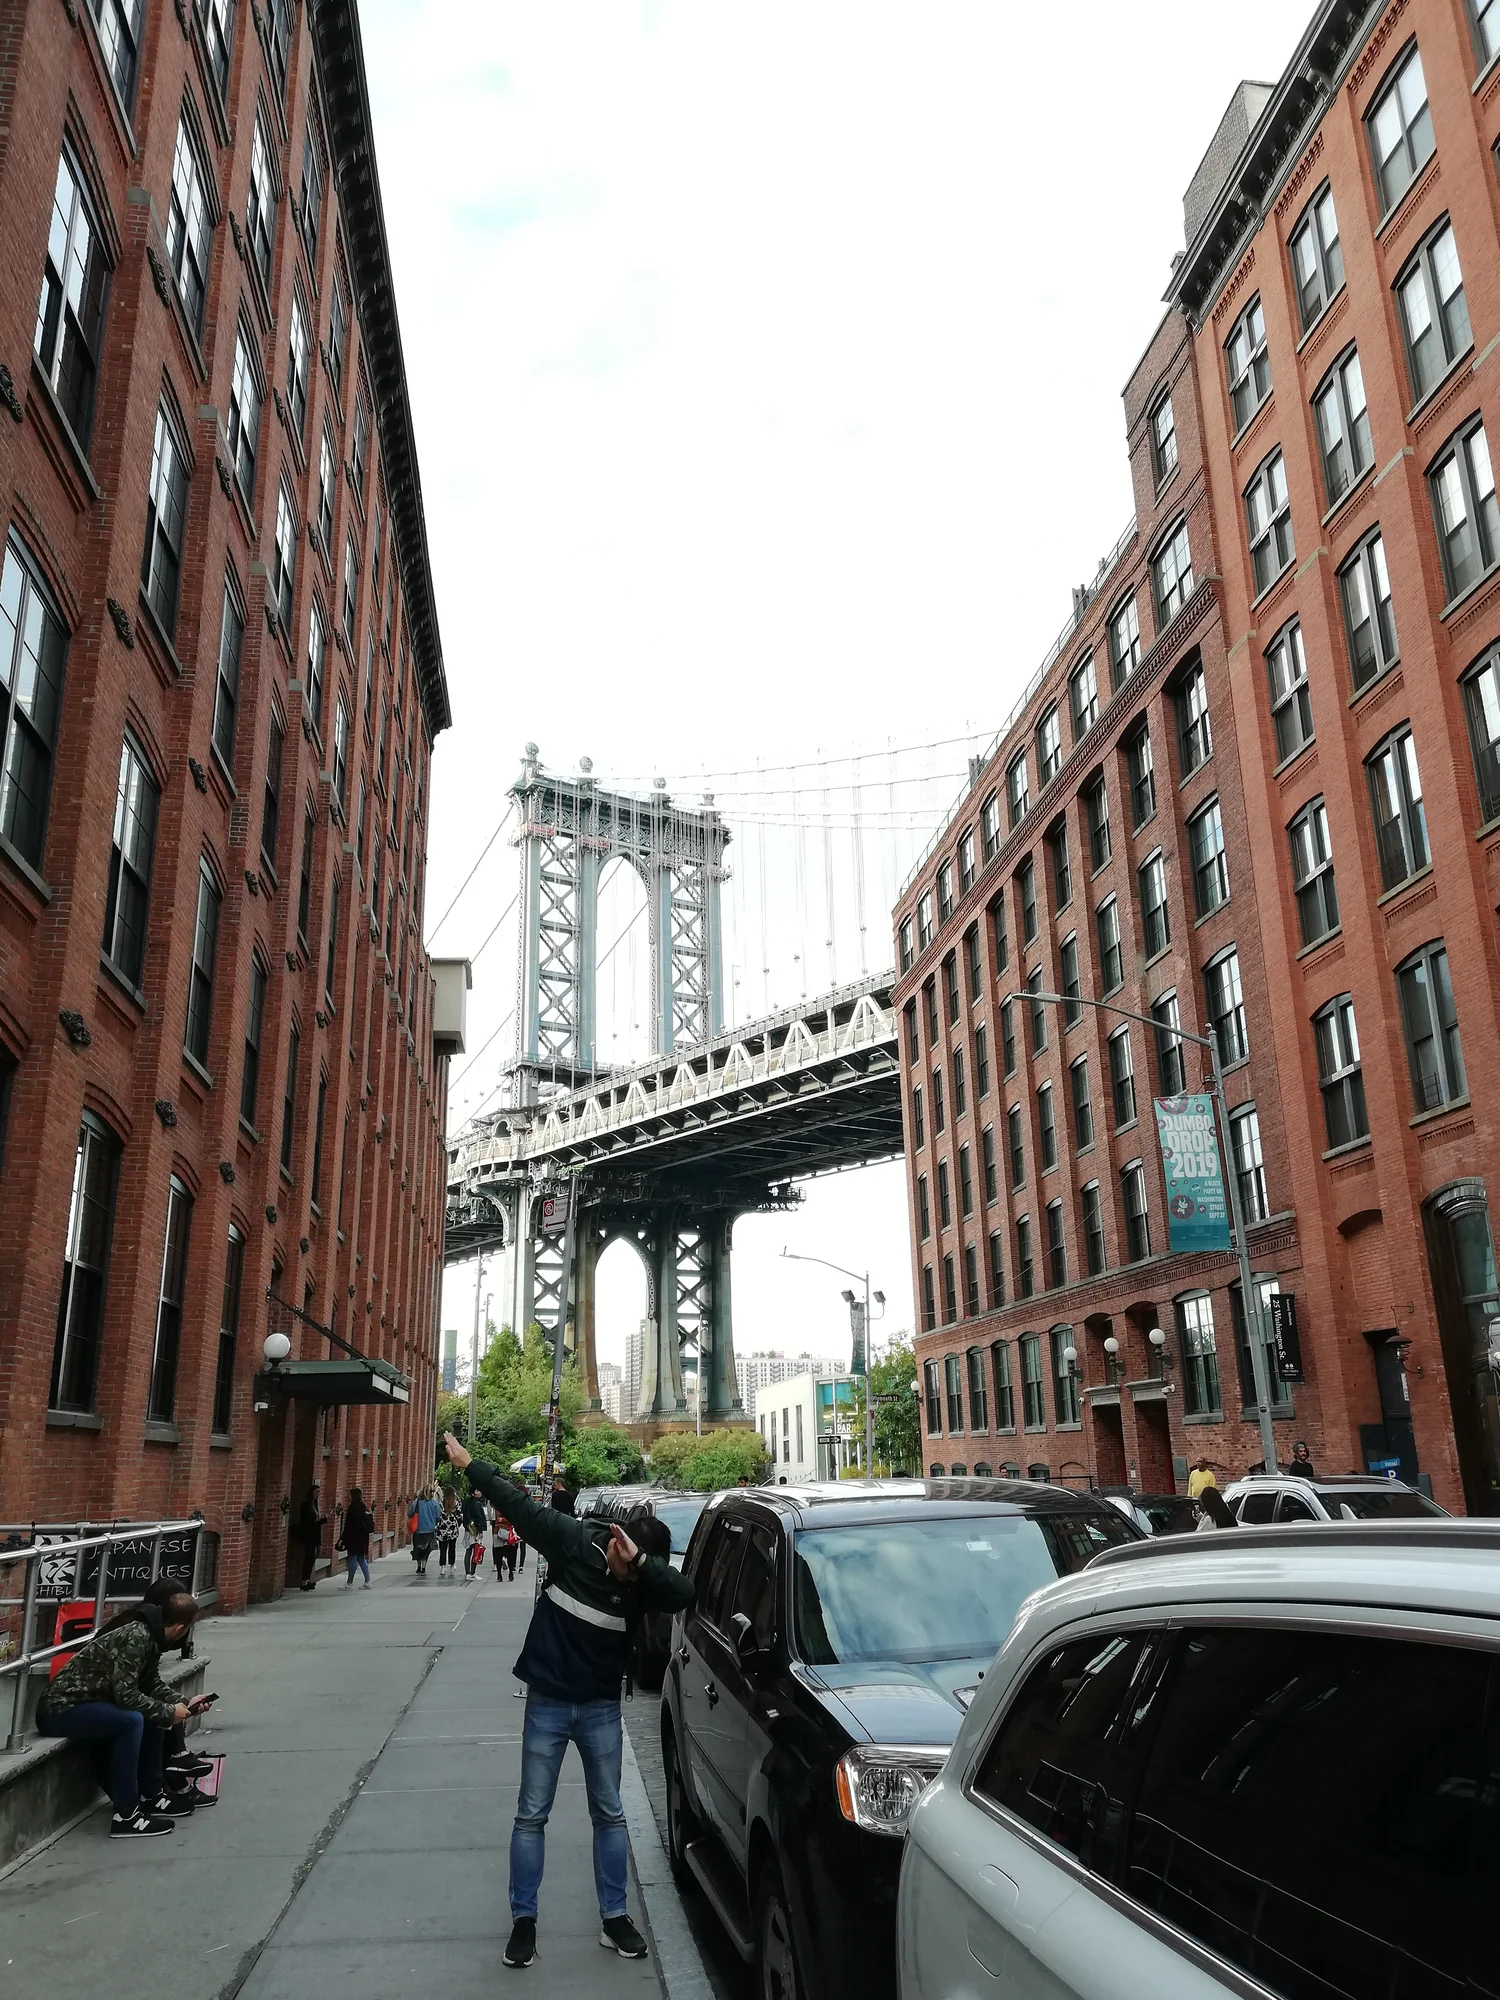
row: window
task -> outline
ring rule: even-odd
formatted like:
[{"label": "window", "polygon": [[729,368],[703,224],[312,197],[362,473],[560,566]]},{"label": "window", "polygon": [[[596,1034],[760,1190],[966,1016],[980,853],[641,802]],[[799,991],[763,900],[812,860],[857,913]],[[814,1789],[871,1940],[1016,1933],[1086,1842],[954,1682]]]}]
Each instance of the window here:
[{"label": "window", "polygon": [[992,794],[985,802],[981,810],[980,826],[983,859],[986,863],[993,859],[998,850],[1001,834],[998,796]]},{"label": "window", "polygon": [[1201,918],[1222,907],[1229,900],[1229,886],[1222,818],[1219,800],[1216,796],[1188,821],[1188,831],[1194,883],[1195,914]]},{"label": "window", "polygon": [[1472,345],[1472,335],[1452,224],[1445,218],[1414,255],[1396,283],[1414,403],[1422,401],[1457,359]]},{"label": "window", "polygon": [[1034,1287],[1034,1272],[1032,1252],[1031,1228],[1029,1217],[1023,1216],[1016,1221],[1016,1297],[1021,1298],[1031,1297]]},{"label": "window", "polygon": [[1014,829],[1020,822],[1028,808],[1029,801],[1026,757],[1023,751],[1008,767],[1006,780],[1009,823],[1010,829]]},{"label": "window", "polygon": [[202,333],[210,246],[211,216],[207,191],[208,177],[191,136],[185,108],[179,116],[172,169],[165,242],[186,316],[196,336]]},{"label": "window", "polygon": [[1057,704],[1052,704],[1044,713],[1036,726],[1035,737],[1037,754],[1039,790],[1045,787],[1060,767],[1062,758],[1061,728]]},{"label": "window", "polygon": [[294,289],[290,310],[288,356],[288,404],[296,436],[300,439],[304,433],[308,397],[309,341],[306,317],[300,294]]},{"label": "window", "polygon": [[[917,913],[918,945],[923,952],[931,945],[934,931],[932,895],[926,891],[919,899]],[[381,764],[384,765],[385,727],[388,716],[383,711]]]},{"label": "window", "polygon": [[933,1124],[935,1134],[941,1134],[945,1128],[945,1114],[941,1068],[935,1068],[931,1075]]},{"label": "window", "polygon": [[1049,1336],[1055,1393],[1055,1403],[1058,1425],[1075,1425],[1080,1422],[1079,1389],[1075,1363],[1072,1367],[1064,1358],[1065,1352],[1072,1344],[1072,1329],[1061,1325],[1050,1330]]},{"label": "window", "polygon": [[163,1423],[173,1422],[192,1200],[184,1184],[174,1175],[170,1178],[168,1208],[147,1410],[148,1418]]},{"label": "window", "polygon": [[995,1393],[995,1427],[997,1432],[1012,1432],[1015,1427],[1015,1416],[1010,1345],[1000,1340],[992,1345],[991,1351]]},{"label": "window", "polygon": [[1098,1181],[1090,1181],[1080,1189],[1080,1199],[1087,1274],[1091,1276],[1098,1275],[1105,1270],[1106,1259],[1100,1187]]},{"label": "window", "polygon": [[[899,933],[899,949],[900,967],[903,972],[908,971],[914,962],[913,929],[911,918],[906,918],[901,923]],[[369,721],[369,713],[367,704],[366,718],[367,728]]]},{"label": "window", "polygon": [[336,400],[342,405],[342,372],[346,340],[347,316],[342,284],[336,273],[331,286],[330,317],[328,348],[329,371]]},{"label": "window", "polygon": [[93,1113],[83,1112],[77,1144],[48,1405],[53,1409],[86,1413],[94,1411],[106,1282],[115,1203],[119,1146]]},{"label": "window", "polygon": [[1265,1221],[1269,1211],[1257,1113],[1253,1104],[1235,1110],[1230,1117],[1231,1146],[1242,1212],[1247,1225]]},{"label": "window", "polygon": [[13,536],[6,541],[0,577],[0,795],[0,836],[35,870],[42,866],[55,739],[61,708],[66,639],[61,620],[18,540]]},{"label": "window", "polygon": [[1096,671],[1092,655],[1087,655],[1073,671],[1069,681],[1069,699],[1073,738],[1076,744],[1098,721],[1099,705]]},{"label": "window", "polygon": [[957,1023],[961,1013],[956,960],[951,952],[944,959],[942,968],[946,1015],[949,1026]]},{"label": "window", "polygon": [[[983,1349],[976,1347],[967,1350],[965,1358],[969,1399],[969,1427],[972,1432],[986,1432],[988,1428],[988,1401],[985,1380]],[[975,1305],[970,1310],[977,1313],[977,1275],[973,1281]],[[972,1247],[965,1255],[972,1262],[974,1255]]]},{"label": "window", "polygon": [[1099,969],[1103,992],[1107,995],[1123,985],[1123,963],[1117,902],[1112,896],[1096,912]]},{"label": "window", "polygon": [[1125,1222],[1127,1254],[1131,1262],[1138,1262],[1150,1257],[1151,1249],[1146,1185],[1143,1164],[1138,1160],[1125,1165],[1120,1174],[1122,1205]]},{"label": "window", "polygon": [[209,1051],[215,957],[221,897],[206,861],[200,861],[197,902],[184,1044],[185,1052],[206,1068]]},{"label": "window", "polygon": [[253,128],[246,216],[246,233],[257,269],[266,287],[271,284],[274,225],[275,190],[271,165],[272,149],[261,118],[257,113]]},{"label": "window", "polygon": [[939,1161],[938,1167],[939,1227],[945,1230],[951,1226],[952,1217],[950,1187],[950,1178],[947,1161]]},{"label": "window", "polygon": [[1014,1073],[1017,1065],[1013,1002],[1006,1000],[1001,1005],[1001,1019],[1003,1074],[1008,1077]]},{"label": "window", "polygon": [[349,738],[349,718],[342,691],[337,698],[335,718],[332,777],[333,791],[341,816],[347,813],[348,744]]},{"label": "window", "polygon": [[272,69],[278,83],[284,91],[286,79],[291,30],[291,17],[293,0],[270,0],[266,10],[266,30]]},{"label": "window", "polygon": [[1136,1103],[1129,1026],[1116,1030],[1107,1041],[1114,1125],[1117,1130],[1133,1123],[1136,1117]]},{"label": "window", "polygon": [[367,814],[367,790],[365,778],[361,773],[360,782],[356,832],[355,853],[362,881],[365,868],[365,838]]},{"label": "window", "polygon": [[1419,50],[1413,42],[1373,104],[1366,118],[1382,212],[1392,209],[1435,149],[1424,75]]},{"label": "window", "polygon": [[1107,863],[1111,855],[1111,842],[1108,797],[1105,781],[1102,774],[1084,789],[1083,796],[1088,831],[1091,871],[1096,872]]},{"label": "window", "polygon": [[1133,593],[1112,613],[1109,623],[1109,648],[1113,689],[1117,690],[1139,666],[1141,657],[1141,641],[1136,601]]},{"label": "window", "polygon": [[1185,1045],[1177,1031],[1180,1027],[1180,1016],[1177,995],[1174,991],[1161,996],[1153,1002],[1150,1010],[1154,1021],[1160,1095],[1177,1096],[1186,1092]]},{"label": "window", "polygon": [[307,941],[310,905],[312,859],[315,825],[314,809],[310,798],[305,807],[297,911],[297,931],[299,941],[305,950]]},{"label": "window", "polygon": [[952,1049],[951,1056],[954,1114],[956,1118],[965,1116],[967,1107],[967,1097],[964,1050],[960,1047]]},{"label": "window", "polygon": [[170,639],[175,636],[178,602],[178,591],[187,502],[188,476],[185,455],[163,406],[157,412],[140,585],[155,616]]},{"label": "window", "polygon": [[[932,1266],[923,1266],[923,1322],[925,1330],[930,1331],[936,1327],[936,1310]],[[936,1421],[933,1426],[940,1430],[940,1421]],[[931,1405],[929,1405],[929,1416],[931,1419]],[[936,1364],[927,1364],[932,1368]]]},{"label": "window", "polygon": [[917,1008],[915,999],[907,1002],[904,1012],[907,1036],[907,1052],[909,1065],[915,1065],[920,1055],[920,1041]]},{"label": "window", "polygon": [[364,397],[360,395],[356,399],[355,418],[352,445],[352,467],[357,491],[362,499],[365,489],[365,476],[370,426],[370,413]]},{"label": "window", "polygon": [[1286,569],[1296,554],[1283,456],[1278,447],[1260,466],[1244,495],[1254,582],[1254,594],[1258,596]]},{"label": "window", "polygon": [[317,738],[321,743],[323,730],[324,679],[327,645],[327,640],[322,617],[318,604],[315,600],[310,606],[307,652],[305,699],[308,716]]},{"label": "window", "polygon": [[96,19],[101,47],[109,73],[127,114],[132,110],[137,72],[138,50],[145,0],[89,0]]},{"label": "window", "polygon": [[1138,869],[1139,894],[1146,956],[1149,960],[1168,948],[1170,942],[1170,927],[1164,869],[1161,853],[1157,850]]},{"label": "window", "polygon": [[1023,1116],[1020,1106],[1009,1107],[1007,1121],[1010,1183],[1013,1190],[1024,1185],[1026,1176],[1023,1128]]},{"label": "window", "polygon": [[281,718],[273,704],[270,726],[261,835],[261,854],[264,862],[274,875],[279,827],[279,809],[285,729]]},{"label": "window", "polygon": [[1171,396],[1166,394],[1155,405],[1150,415],[1149,424],[1151,440],[1153,471],[1158,488],[1163,485],[1176,469],[1178,464],[1178,452]]},{"label": "window", "polygon": [[1294,619],[1276,635],[1265,655],[1276,744],[1278,764],[1286,762],[1314,739],[1304,644],[1299,622]]},{"label": "window", "polygon": [[1373,462],[1373,450],[1360,362],[1356,351],[1351,349],[1345,358],[1337,363],[1313,399],[1318,426],[1327,502],[1331,508]]},{"label": "window", "polygon": [[1057,1289],[1068,1282],[1062,1201],[1055,1199],[1047,1204],[1046,1212],[1048,1286]]},{"label": "window", "polygon": [[917,1181],[919,1228],[920,1238],[924,1240],[930,1236],[931,1226],[928,1179],[925,1174],[920,1174]]},{"label": "window", "polygon": [[311,260],[316,263],[321,213],[322,191],[322,174],[317,140],[313,121],[309,118],[305,134],[300,199],[300,220]]},{"label": "window", "polygon": [[1494,477],[1483,423],[1476,418],[1451,442],[1428,474],[1449,600],[1460,596],[1493,564],[1500,549],[1500,512],[1497,508]]},{"label": "window", "polygon": [[1144,719],[1126,741],[1127,766],[1132,812],[1132,831],[1138,831],[1156,815],[1156,791],[1154,779],[1154,760],[1149,726]]},{"label": "window", "polygon": [[937,877],[938,908],[940,921],[946,921],[951,915],[954,907],[953,886],[953,871],[951,862],[945,860],[939,867]]},{"label": "window", "polygon": [[1391,603],[1391,595],[1382,537],[1378,529],[1361,543],[1338,573],[1353,687],[1358,692],[1396,663],[1399,657]]},{"label": "window", "polygon": [[929,1360],[924,1363],[924,1396],[927,1435],[938,1436],[942,1435],[942,1415],[939,1370],[937,1360]]},{"label": "window", "polygon": [[123,741],[117,790],[102,950],[104,955],[133,988],[139,989],[143,982],[149,896],[160,793],[141,748],[127,731]]},{"label": "window", "polygon": [[[1047,1003],[1032,998],[1029,1009],[1030,1021],[1030,1043],[1032,1055],[1036,1055],[1045,1051],[1048,1045],[1047,1020]],[[1026,990],[1031,995],[1041,990],[1043,972],[1039,966],[1029,976],[1026,982]]]},{"label": "window", "polygon": [[341,895],[341,874],[335,870],[331,883],[325,970],[325,996],[331,1007],[334,999],[334,988],[339,930],[339,915]]},{"label": "window", "polygon": [[284,629],[290,634],[297,545],[297,524],[295,506],[285,482],[278,484],[276,519],[270,578],[272,604]]},{"label": "window", "polygon": [[1083,1011],[1081,1000],[1081,978],[1076,933],[1063,940],[1059,953],[1061,988],[1066,1003],[1063,1010],[1065,1028],[1071,1028],[1081,1022]]},{"label": "window", "polygon": [[1227,373],[1235,433],[1242,431],[1270,392],[1271,376],[1262,306],[1258,293],[1249,303],[1234,324],[1225,347]]},{"label": "window", "polygon": [[1047,843],[1053,880],[1054,910],[1062,910],[1071,900],[1072,890],[1066,821],[1060,818],[1048,832]]},{"label": "window", "polygon": [[945,1324],[953,1324],[957,1319],[958,1313],[954,1259],[951,1255],[945,1255],[942,1262],[943,1280],[943,1315]]},{"label": "window", "polygon": [[971,1004],[979,998],[982,979],[982,970],[979,934],[977,926],[972,926],[965,935],[964,941],[967,997]]},{"label": "window", "polygon": [[292,1166],[296,1081],[300,1039],[299,1029],[294,1022],[290,1031],[288,1057],[283,1100],[283,1119],[280,1152],[280,1165],[282,1170],[290,1175]]},{"label": "window", "polygon": [[997,970],[1004,971],[1008,964],[1009,950],[1005,919],[1005,900],[1003,890],[997,892],[991,907],[991,919]]},{"label": "window", "polygon": [[1040,1336],[1027,1333],[1020,1341],[1022,1371],[1023,1419],[1026,1430],[1044,1430],[1046,1422],[1043,1388],[1043,1369]]},{"label": "window", "polygon": [[1213,753],[1212,731],[1207,697],[1206,678],[1201,664],[1196,664],[1183,679],[1175,695],[1175,701],[1181,770],[1184,780],[1204,764]]},{"label": "window", "polygon": [[1321,797],[1310,802],[1288,826],[1293,878],[1303,947],[1313,944],[1339,928],[1340,920],[1326,809]]},{"label": "window", "polygon": [[1226,1068],[1248,1057],[1248,1041],[1237,951],[1231,948],[1210,963],[1204,975],[1210,1031],[1216,1038],[1222,1068]]},{"label": "window", "polygon": [[1469,0],[1472,25],[1477,57],[1482,70],[1500,53],[1500,0]]},{"label": "window", "polygon": [[1082,1151],[1093,1144],[1092,1110],[1087,1057],[1080,1057],[1069,1067],[1070,1090],[1076,1149]]},{"label": "window", "polygon": [[34,338],[34,355],[82,449],[88,448],[109,274],[99,231],[80,171],[66,145],[60,153]]},{"label": "window", "polygon": [[253,508],[255,472],[262,401],[260,382],[252,356],[253,344],[242,321],[237,327],[227,426],[228,444],[238,483],[247,507]]},{"label": "window", "polygon": [[1037,936],[1038,928],[1034,864],[1028,859],[1020,864],[1016,877],[1018,898],[1020,905],[1023,946],[1034,942]]},{"label": "window", "polygon": [[1163,629],[1192,593],[1194,586],[1192,563],[1185,521],[1180,521],[1158,550],[1151,563],[1158,633]]},{"label": "window", "polygon": [[1332,1150],[1368,1137],[1369,1128],[1352,994],[1344,993],[1333,1000],[1312,1017],[1328,1146]]},{"label": "window", "polygon": [[996,1230],[989,1233],[989,1254],[991,1305],[996,1308],[1003,1307],[1006,1298],[1002,1246],[1002,1231]]},{"label": "window", "polygon": [[986,1206],[993,1205],[998,1198],[999,1190],[993,1127],[986,1126],[982,1134],[982,1158]]},{"label": "window", "polygon": [[1382,742],[1366,761],[1383,889],[1391,890],[1428,865],[1430,857],[1421,785],[1410,726],[1405,723]]},{"label": "window", "polygon": [[212,1418],[213,1434],[228,1436],[232,1417],[233,1391],[243,1266],[244,1239],[238,1228],[231,1224],[229,1231],[224,1283],[222,1295]]},{"label": "window", "polygon": [[244,1124],[254,1129],[256,1124],[260,1051],[268,973],[258,951],[252,953],[249,996],[247,1010],[240,1104],[240,1117]]},{"label": "window", "polygon": [[[314,1207],[319,1205],[326,1110],[327,1076],[320,1072],[316,1104],[314,1146],[310,1187],[310,1201]],[[800,1431],[801,1410],[799,1405],[798,1414]],[[799,1436],[799,1458],[801,1455],[801,1442]]]},{"label": "window", "polygon": [[987,1028],[981,1023],[975,1027],[974,1038],[975,1082],[977,1098],[982,1101],[988,1096],[990,1085]]},{"label": "window", "polygon": [[1048,1082],[1038,1087],[1036,1094],[1040,1161],[1042,1170],[1046,1171],[1057,1166],[1057,1148],[1052,1085]]},{"label": "window", "polygon": [[1396,976],[1415,1106],[1419,1114],[1465,1098],[1467,1087],[1445,945],[1439,941],[1423,947],[1396,970]]},{"label": "window", "polygon": [[1480,808],[1481,821],[1486,823],[1500,815],[1500,648],[1493,648],[1465,677],[1463,687]]},{"label": "window", "polygon": [[335,489],[334,453],[330,437],[325,425],[320,435],[317,508],[317,526],[319,542],[326,555],[331,550]]},{"label": "window", "polygon": [[1344,268],[1336,215],[1330,187],[1326,183],[1303,212],[1303,216],[1291,238],[1289,247],[1297,292],[1301,331],[1306,332],[1320,317],[1344,283]]},{"label": "window", "polygon": [[976,845],[974,832],[971,826],[961,835],[958,851],[960,887],[962,893],[966,893],[972,887],[977,875]]},{"label": "window", "polygon": [[1184,1414],[1192,1416],[1223,1415],[1211,1298],[1207,1293],[1194,1293],[1175,1301],[1182,1371]]}]

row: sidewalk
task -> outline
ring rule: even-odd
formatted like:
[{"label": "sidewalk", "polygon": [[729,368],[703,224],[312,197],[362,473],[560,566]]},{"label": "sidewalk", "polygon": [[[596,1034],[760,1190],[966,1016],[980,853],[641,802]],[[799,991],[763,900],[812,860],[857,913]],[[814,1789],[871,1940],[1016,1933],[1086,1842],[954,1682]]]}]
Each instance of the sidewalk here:
[{"label": "sidewalk", "polygon": [[[423,1991],[491,1999],[510,1922],[505,1890],[509,1833],[518,1782],[522,1710],[511,1671],[532,1606],[530,1569],[513,1583],[415,1582],[407,1554],[374,1564],[375,1588],[348,1593],[331,1584],[202,1628],[198,1644],[221,1700],[199,1742],[228,1754],[222,1802],[157,1842],[109,1843],[105,1807],[0,1885],[0,1988],[62,2000],[96,2000],[100,1990],[143,2000],[307,2000],[376,2000]],[[661,1992],[654,1960],[628,1963],[600,1950],[582,1769],[570,1751],[550,1826],[537,1964],[550,1993],[622,1994],[652,2000]],[[631,1914],[645,1925],[633,1876]]]}]

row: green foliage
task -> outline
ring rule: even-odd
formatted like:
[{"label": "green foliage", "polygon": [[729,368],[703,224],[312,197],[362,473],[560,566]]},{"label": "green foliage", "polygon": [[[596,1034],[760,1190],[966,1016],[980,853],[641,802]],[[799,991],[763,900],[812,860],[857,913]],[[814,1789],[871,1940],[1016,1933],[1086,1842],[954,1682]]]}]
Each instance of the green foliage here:
[{"label": "green foliage", "polygon": [[[889,1471],[899,1466],[910,1477],[921,1471],[921,1450],[919,1397],[911,1393],[917,1377],[913,1345],[907,1342],[896,1345],[870,1367],[871,1393],[877,1398],[874,1423],[876,1472]],[[863,1382],[856,1384],[855,1431],[863,1439],[865,1410]]]},{"label": "green foliage", "polygon": [[741,1475],[758,1484],[767,1478],[768,1463],[759,1434],[750,1428],[734,1427],[705,1432],[701,1438],[689,1431],[668,1433],[655,1441],[648,1466],[652,1477],[690,1490],[709,1491],[737,1485]]},{"label": "green foliage", "polygon": [[[505,1467],[541,1443],[546,1433],[545,1409],[551,1396],[552,1349],[539,1324],[531,1324],[522,1343],[507,1326],[493,1331],[490,1344],[479,1366],[476,1387],[476,1417],[473,1439],[468,1438],[468,1395],[445,1396],[439,1403],[436,1445],[437,1463],[446,1464],[441,1441],[442,1429],[449,1428],[475,1454]],[[564,1366],[560,1406],[563,1438],[569,1437],[583,1397],[576,1363],[570,1360]]]},{"label": "green foliage", "polygon": [[576,1428],[563,1446],[562,1463],[569,1485],[574,1488],[631,1483],[643,1479],[645,1467],[641,1452],[629,1436],[610,1424]]},{"label": "green foliage", "polygon": [[670,1484],[679,1484],[682,1468],[700,1448],[702,1441],[691,1430],[666,1432],[656,1439],[651,1448],[648,1465],[651,1478]]}]

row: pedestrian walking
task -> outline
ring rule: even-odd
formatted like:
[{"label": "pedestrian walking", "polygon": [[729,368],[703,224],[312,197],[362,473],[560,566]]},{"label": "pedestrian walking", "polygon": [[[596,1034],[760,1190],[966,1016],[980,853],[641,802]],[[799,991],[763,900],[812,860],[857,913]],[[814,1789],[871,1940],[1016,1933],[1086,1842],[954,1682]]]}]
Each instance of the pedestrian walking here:
[{"label": "pedestrian walking", "polygon": [[497,1581],[501,1578],[503,1567],[508,1580],[515,1580],[518,1548],[525,1552],[513,1525],[496,1510],[492,1532],[492,1552]]},{"label": "pedestrian walking", "polygon": [[684,1610],[694,1601],[694,1583],[670,1565],[670,1531],[646,1509],[632,1510],[625,1523],[582,1520],[534,1501],[493,1467],[476,1459],[448,1432],[444,1439],[449,1458],[537,1547],[548,1563],[548,1587],[537,1599],[515,1674],[526,1686],[520,1791],[510,1847],[509,1894],[513,1926],[503,1959],[508,1967],[526,1967],[535,1961],[538,1896],[543,1873],[545,1831],[567,1745],[575,1742],[582,1762],[593,1829],[593,1867],[601,1921],[600,1944],[628,1958],[644,1958],[648,1946],[626,1912],[628,1840],[619,1794],[622,1748],[621,1690],[633,1626],[642,1612]]},{"label": "pedestrian walking", "polygon": [[554,1478],[551,1494],[551,1507],[556,1511],[572,1515],[576,1512],[574,1495],[569,1491],[563,1474],[559,1473]]},{"label": "pedestrian walking", "polygon": [[1200,1458],[1189,1472],[1188,1489],[1189,1497],[1198,1500],[1205,1489],[1218,1487],[1215,1474],[1206,1458]]},{"label": "pedestrian walking", "polygon": [[488,1525],[488,1516],[483,1500],[471,1489],[463,1500],[461,1513],[466,1533],[464,1583],[468,1584],[482,1568],[484,1552],[484,1538]]},{"label": "pedestrian walking", "polygon": [[427,1565],[434,1543],[442,1509],[437,1493],[436,1483],[432,1482],[414,1501],[411,1520],[412,1534],[412,1552],[418,1579],[426,1580]]},{"label": "pedestrian walking", "polygon": [[317,1482],[312,1482],[298,1512],[296,1534],[302,1548],[302,1565],[300,1589],[308,1593],[316,1588],[314,1572],[321,1545],[322,1530],[326,1520],[319,1507],[320,1488]]},{"label": "pedestrian walking", "polygon": [[442,1510],[435,1529],[439,1556],[440,1580],[452,1580],[455,1570],[456,1553],[462,1518],[455,1493],[450,1488],[445,1491]]},{"label": "pedestrian walking", "polygon": [[364,1501],[361,1489],[356,1486],[351,1489],[343,1519],[341,1536],[336,1546],[345,1553],[347,1573],[345,1589],[353,1589],[356,1567],[362,1572],[364,1589],[370,1587],[369,1547],[373,1525],[373,1516]]},{"label": "pedestrian walking", "polygon": [[1199,1513],[1196,1530],[1200,1532],[1236,1528],[1238,1523],[1215,1484],[1204,1488],[1197,1497]]},{"label": "pedestrian walking", "polygon": [[196,1796],[168,1790],[162,1768],[168,1732],[209,1705],[201,1696],[191,1703],[178,1701],[160,1679],[160,1661],[163,1650],[183,1645],[200,1607],[189,1593],[173,1590],[164,1606],[143,1602],[115,1618],[77,1652],[42,1692],[37,1717],[38,1732],[92,1745],[101,1781],[112,1803],[111,1838],[161,1837],[195,1810]]},{"label": "pedestrian walking", "polygon": [[1289,1475],[1313,1481],[1317,1476],[1306,1441],[1298,1440],[1294,1445],[1292,1458],[1287,1468]]}]

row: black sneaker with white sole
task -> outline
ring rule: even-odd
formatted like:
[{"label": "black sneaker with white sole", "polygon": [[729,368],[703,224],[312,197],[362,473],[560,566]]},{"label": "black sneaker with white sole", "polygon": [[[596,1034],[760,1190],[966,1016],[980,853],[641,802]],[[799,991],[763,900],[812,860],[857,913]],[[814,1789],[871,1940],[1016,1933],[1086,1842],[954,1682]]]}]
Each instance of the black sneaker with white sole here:
[{"label": "black sneaker with white sole", "polygon": [[164,1768],[169,1777],[174,1773],[194,1777],[206,1775],[213,1769],[213,1763],[211,1759],[189,1752],[167,1759]]},{"label": "black sneaker with white sole", "polygon": [[174,1832],[173,1819],[139,1805],[128,1813],[114,1813],[111,1820],[110,1837],[118,1839],[160,1837]]},{"label": "black sneaker with white sole", "polygon": [[194,1787],[183,1791],[164,1789],[149,1808],[150,1813],[174,1819],[190,1817],[194,1810]]},{"label": "black sneaker with white sole", "polygon": [[521,1969],[530,1966],[536,1959],[536,1922],[534,1918],[522,1917],[514,1921],[512,1932],[504,1954],[504,1963],[510,1968]]},{"label": "black sneaker with white sole", "polygon": [[644,1938],[627,1914],[601,1920],[600,1945],[630,1959],[642,1959],[648,1955],[648,1947]]}]

